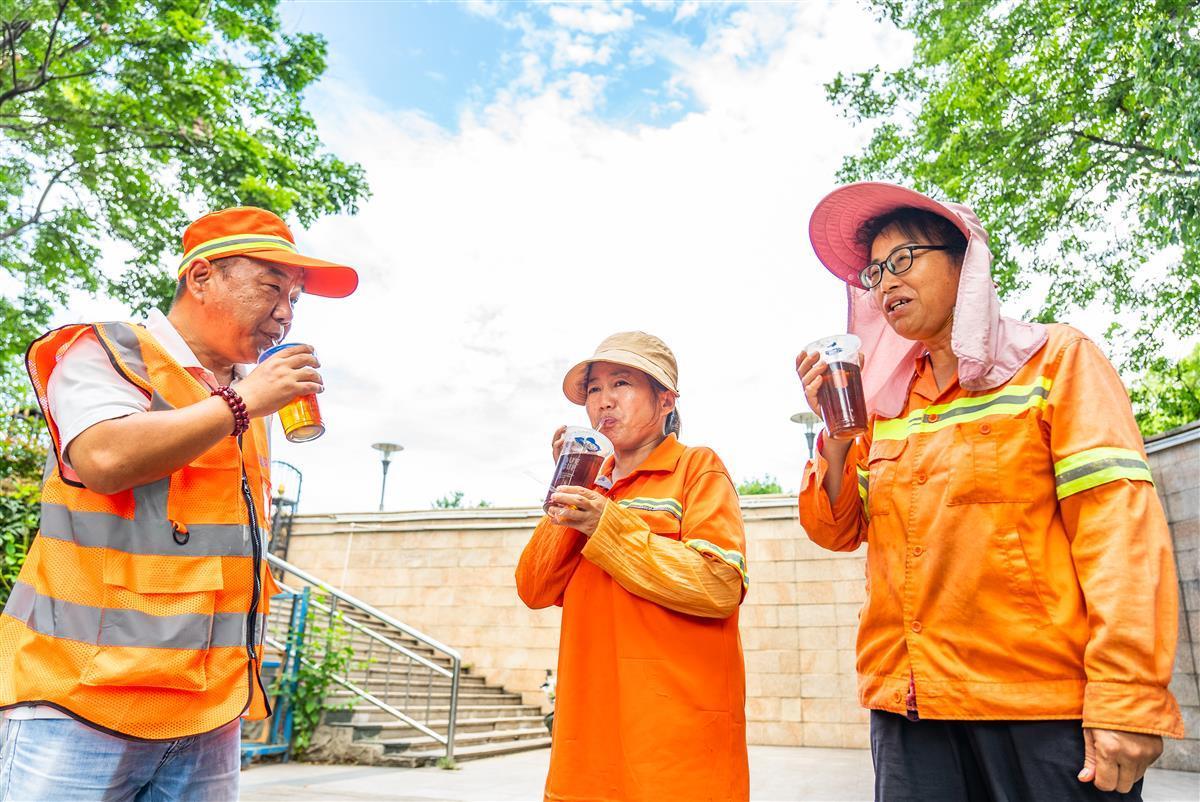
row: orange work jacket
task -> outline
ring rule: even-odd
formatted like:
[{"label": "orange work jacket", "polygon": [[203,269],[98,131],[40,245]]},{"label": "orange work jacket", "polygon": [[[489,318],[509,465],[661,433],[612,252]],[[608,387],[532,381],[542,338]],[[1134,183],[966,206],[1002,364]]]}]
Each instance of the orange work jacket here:
[{"label": "orange work jacket", "polygon": [[209,398],[211,391],[171,357],[143,327],[122,322],[61,327],[34,341],[27,354],[27,367],[54,443],[42,486],[41,526],[0,618],[0,707],[34,704],[50,705],[111,734],[147,740],[177,739],[214,730],[246,714],[252,719],[271,714],[259,677],[268,600],[275,587],[262,555],[267,519],[260,503],[269,473],[268,447],[263,419],[252,420],[249,436],[225,438],[203,455],[163,480],[110,495],[99,494],[63,476],[58,428],[49,411],[46,386],[59,358],[79,336],[93,331],[119,374],[146,395],[153,411],[180,408]]},{"label": "orange work jacket", "polygon": [[[558,801],[697,802],[704,800],[747,800],[749,789],[745,728],[745,676],[736,611],[723,620],[681,614],[629,592],[584,555],[585,535],[542,518],[515,571],[519,594],[531,608],[563,606],[553,741],[545,799]],[[615,482],[606,493],[614,503],[636,514],[654,534],[680,542],[711,558],[725,561],[746,577],[744,532],[737,493],[722,463],[709,448],[684,448],[672,434],[631,474]],[[599,526],[616,525],[616,516],[604,516]],[[611,476],[611,459],[602,475]]]},{"label": "orange work jacket", "polygon": [[940,391],[925,357],[917,361],[906,410],[896,419],[874,419],[869,433],[850,447],[840,496],[831,502],[821,485],[828,465],[822,457],[809,464],[801,491],[799,516],[811,540],[829,549],[848,552],[867,542],[867,599],[861,611],[857,644],[858,696],[865,707],[905,714],[914,704],[917,716],[932,719],[1081,719],[1084,726],[1181,737],[1184,725],[1170,690],[1177,628],[1177,589],[1170,537],[1125,389],[1115,371],[1094,343],[1070,327],[1052,324],[1047,344],[1003,387],[982,393],[965,391],[955,380]]}]

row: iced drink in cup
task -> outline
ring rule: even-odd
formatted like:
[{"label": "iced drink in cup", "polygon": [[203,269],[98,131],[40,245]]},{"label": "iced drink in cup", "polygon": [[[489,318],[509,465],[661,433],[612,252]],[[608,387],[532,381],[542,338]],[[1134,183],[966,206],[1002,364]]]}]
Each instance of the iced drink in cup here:
[{"label": "iced drink in cup", "polygon": [[853,439],[867,431],[867,413],[858,356],[861,346],[861,340],[851,333],[823,338],[804,347],[806,352],[817,352],[827,366],[818,389],[818,401],[829,436],[834,439],[845,440]]},{"label": "iced drink in cup", "polygon": [[[306,394],[294,399],[277,412],[285,436],[288,441],[297,443],[311,441],[321,436],[325,431],[315,394]],[[260,364],[280,351],[301,344],[297,343],[284,343],[270,348],[261,354],[258,361]]]},{"label": "iced drink in cup", "polygon": [[548,511],[551,501],[551,495],[561,486],[577,486],[589,488],[594,484],[604,461],[612,452],[612,445],[604,435],[592,429],[584,427],[567,427],[563,436],[564,442],[543,506],[544,511]]}]

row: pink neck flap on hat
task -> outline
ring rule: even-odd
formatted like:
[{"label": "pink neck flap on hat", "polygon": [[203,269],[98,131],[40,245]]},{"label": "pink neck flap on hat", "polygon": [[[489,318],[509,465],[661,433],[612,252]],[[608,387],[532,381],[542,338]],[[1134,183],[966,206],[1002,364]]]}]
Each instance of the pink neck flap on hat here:
[{"label": "pink neck flap on hat", "polygon": [[869,412],[885,418],[897,417],[904,408],[913,376],[913,360],[925,350],[921,343],[900,337],[891,327],[869,291],[857,286],[847,269],[852,259],[860,259],[863,266],[868,259],[844,237],[830,236],[835,226],[842,231],[856,230],[864,221],[899,207],[912,206],[941,214],[963,231],[968,243],[963,259],[952,325],[951,347],[958,359],[958,380],[963,389],[978,391],[993,389],[1006,383],[1047,341],[1046,326],[1003,317],[991,274],[992,256],[987,244],[987,235],[973,211],[964,204],[938,202],[912,190],[879,182],[864,182],[837,189],[818,205],[810,225],[810,237],[821,263],[848,283],[848,331],[862,338],[865,361],[862,375]]}]

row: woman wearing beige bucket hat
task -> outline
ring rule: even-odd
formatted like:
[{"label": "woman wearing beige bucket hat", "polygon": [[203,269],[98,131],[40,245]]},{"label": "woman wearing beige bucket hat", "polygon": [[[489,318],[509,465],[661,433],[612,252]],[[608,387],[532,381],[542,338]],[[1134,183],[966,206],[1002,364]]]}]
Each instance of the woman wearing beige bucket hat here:
[{"label": "woman wearing beige bucket hat", "polygon": [[[562,388],[569,400],[586,408],[591,424],[611,441],[614,451],[593,488],[560,486],[520,559],[515,578],[521,599],[534,610],[557,604],[563,607],[551,765],[544,793],[547,800],[620,800],[654,802],[749,799],[744,715],[745,683],[737,611],[748,586],[743,525],[736,490],[723,464],[710,449],[680,445],[675,356],[660,339],[640,332],[626,332],[606,338],[592,356],[567,372]],[[554,437],[555,459],[562,445],[560,429]]]},{"label": "woman wearing beige bucket hat", "polygon": [[[848,285],[849,330],[864,342],[863,382],[872,421],[858,440],[823,440],[801,483],[800,518],[811,540],[831,550],[850,551],[867,541],[868,594],[860,616],[856,658],[860,701],[871,710],[871,739],[879,800],[996,800],[1140,799],[1143,772],[1162,752],[1162,736],[1180,737],[1184,729],[1170,683],[1176,635],[1176,582],[1170,537],[1124,388],[1108,360],[1086,336],[1069,326],[1025,323],[1000,316],[986,234],[971,209],[890,184],[868,182],[839,187],[816,206],[809,234],[820,261]],[[798,355],[796,367],[815,410],[824,367],[815,353]]]}]

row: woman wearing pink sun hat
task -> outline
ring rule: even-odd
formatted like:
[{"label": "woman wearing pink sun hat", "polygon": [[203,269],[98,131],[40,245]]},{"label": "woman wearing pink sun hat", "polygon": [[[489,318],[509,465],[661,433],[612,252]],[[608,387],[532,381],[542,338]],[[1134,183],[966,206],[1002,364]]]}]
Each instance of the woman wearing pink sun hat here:
[{"label": "woman wearing pink sun hat", "polygon": [[[1184,734],[1179,709],[1169,689],[1177,628],[1177,591],[1170,536],[1124,387],[1108,360],[1086,336],[1069,326],[1032,324],[1001,316],[985,231],[971,209],[888,183],[865,182],[839,187],[819,203],[810,220],[809,236],[820,262],[847,284],[849,331],[863,340],[863,382],[871,423],[858,440],[822,439],[819,455],[807,466],[800,496],[800,518],[811,540],[828,549],[851,552],[867,541],[868,588],[857,639],[859,701],[870,710],[877,799],[1140,799],[1143,772],[1162,753],[1162,737]],[[825,366],[816,353],[801,353],[795,364],[814,412]]]}]

